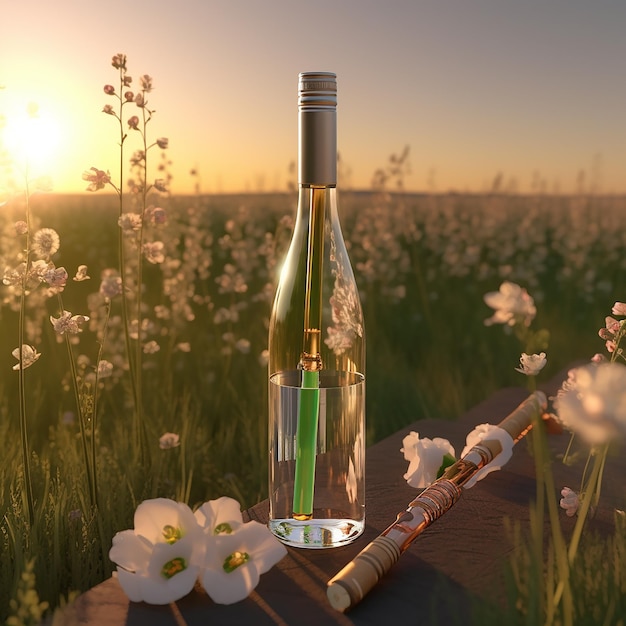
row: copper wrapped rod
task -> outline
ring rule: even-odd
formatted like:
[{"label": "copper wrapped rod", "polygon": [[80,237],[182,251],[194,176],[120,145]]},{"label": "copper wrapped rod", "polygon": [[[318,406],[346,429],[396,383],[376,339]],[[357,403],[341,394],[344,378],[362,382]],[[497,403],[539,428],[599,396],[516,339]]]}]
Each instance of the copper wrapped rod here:
[{"label": "copper wrapped rod", "polygon": [[[328,582],[327,595],[332,607],[344,613],[359,602],[395,564],[400,556],[427,527],[448,511],[461,496],[463,487],[484,467],[490,463],[501,451],[501,443],[496,439],[485,439],[475,446],[462,458],[449,467],[441,477],[420,493],[409,505],[406,510],[399,513],[395,521]],[[531,428],[533,417],[543,414],[547,407],[547,398],[543,392],[536,390],[497,426],[509,434],[516,444]]]}]

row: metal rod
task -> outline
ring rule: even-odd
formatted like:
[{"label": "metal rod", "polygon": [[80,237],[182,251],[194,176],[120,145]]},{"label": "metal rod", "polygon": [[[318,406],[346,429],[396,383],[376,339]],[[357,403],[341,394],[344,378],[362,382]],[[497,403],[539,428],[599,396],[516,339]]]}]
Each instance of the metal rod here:
[{"label": "metal rod", "polygon": [[[427,488],[409,504],[406,510],[399,513],[395,521],[328,582],[327,595],[332,606],[342,612],[347,610],[359,602],[395,564],[400,556],[427,527],[453,507],[462,494],[462,487],[481,469],[493,460],[502,449],[498,440],[485,440],[475,446],[462,458],[447,469],[444,475]],[[547,398],[543,392],[535,391],[498,425],[510,435],[516,443],[530,430],[534,416],[542,414],[547,407]]]}]

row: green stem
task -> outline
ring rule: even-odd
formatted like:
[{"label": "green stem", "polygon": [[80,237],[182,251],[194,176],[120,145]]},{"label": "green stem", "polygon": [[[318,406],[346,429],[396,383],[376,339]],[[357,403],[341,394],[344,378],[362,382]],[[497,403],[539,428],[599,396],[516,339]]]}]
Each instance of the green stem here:
[{"label": "green stem", "polygon": [[590,478],[588,483],[589,487],[582,500],[577,519],[572,536],[568,552],[568,557],[570,565],[574,562],[581,537],[584,524],[592,503],[594,493],[599,487],[599,483],[606,458],[607,447],[603,452],[595,456]]},{"label": "green stem", "polygon": [[135,383],[137,408],[136,437],[143,462],[143,451],[144,427],[142,418],[143,412],[142,353],[142,303],[143,267],[144,222],[147,203],[147,166],[148,152],[146,136],[146,109],[145,104],[142,108],[143,129],[141,133],[143,144],[144,164],[141,183],[141,219],[138,239],[137,254],[136,308],[137,330],[137,340],[135,348]]},{"label": "green stem", "polygon": [[547,607],[547,624],[551,624],[555,614],[555,610],[562,598],[563,620],[564,626],[569,626],[573,624],[571,588],[569,579],[570,567],[567,557],[567,547],[560,526],[553,473],[549,461],[549,454],[544,423],[540,415],[535,415],[533,419],[532,437],[536,476],[538,519],[536,535],[534,538],[536,557],[539,563],[543,562],[543,550],[544,500],[547,501],[547,506],[552,538],[552,548],[554,552],[559,582],[555,591],[550,593],[553,599],[552,606]]},{"label": "green stem", "polygon": [[319,372],[313,372],[303,371],[298,411],[298,419],[296,439],[297,448],[295,469],[293,513],[297,520],[299,516],[310,517],[313,512],[313,504],[319,411]]},{"label": "green stem", "polygon": [[[129,373],[134,407],[134,423],[135,435],[139,430],[138,425],[140,421],[141,408],[136,373],[140,364],[132,348],[130,333],[129,305],[127,291],[127,273],[124,235],[120,227],[118,238],[118,251],[122,291],[121,295],[122,303],[122,315],[125,347],[128,358]],[[119,122],[120,131],[119,178],[120,184],[118,189],[119,211],[119,219],[124,215],[123,191],[124,163],[124,152],[123,148],[126,135],[123,124],[123,111],[125,100],[120,97]],[[125,86],[124,82],[125,68],[120,68],[120,93],[124,92]]]},{"label": "green stem", "polygon": [[95,383],[93,397],[92,429],[91,450],[91,464],[93,472],[96,497],[98,493],[97,488],[97,466],[96,439],[99,399],[99,371],[103,353],[111,310],[111,304],[109,299],[106,303],[106,313],[103,328],[102,340],[101,340],[96,361]]},{"label": "green stem", "polygon": [[[69,333],[65,333],[64,337],[68,355],[72,380],[72,385],[80,429],[82,446],[88,480],[91,508],[97,507],[97,490],[95,474],[95,467],[92,467],[87,440],[85,417],[81,401],[78,383],[79,379],[73,355]],[[58,300],[60,309],[62,314],[64,309],[60,294],[58,294]],[[92,439],[95,438],[95,434],[92,422]]]},{"label": "green stem", "polygon": [[34,502],[30,463],[30,450],[28,436],[25,385],[25,370],[23,362],[23,346],[25,342],[26,291],[30,257],[29,242],[31,225],[28,180],[26,177],[26,220],[27,226],[26,259],[20,294],[20,308],[18,326],[18,351],[19,359],[18,382],[20,433],[24,474],[25,496],[29,523],[32,527],[34,519]]}]

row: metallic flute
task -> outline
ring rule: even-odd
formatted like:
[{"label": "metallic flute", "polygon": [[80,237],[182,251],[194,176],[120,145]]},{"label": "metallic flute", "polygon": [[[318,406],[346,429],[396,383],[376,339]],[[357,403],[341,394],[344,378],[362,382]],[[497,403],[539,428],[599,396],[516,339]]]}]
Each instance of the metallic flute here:
[{"label": "metallic flute", "polygon": [[[475,446],[462,458],[449,467],[440,478],[420,493],[403,512],[399,513],[395,521],[328,582],[327,595],[332,607],[343,612],[356,605],[394,565],[400,556],[423,531],[452,507],[462,494],[462,488],[482,468],[490,463],[501,451],[500,441],[485,439]],[[501,422],[498,426],[509,434],[516,444],[531,428],[533,416],[542,414],[547,409],[547,398],[543,392],[537,391],[532,394]]]}]

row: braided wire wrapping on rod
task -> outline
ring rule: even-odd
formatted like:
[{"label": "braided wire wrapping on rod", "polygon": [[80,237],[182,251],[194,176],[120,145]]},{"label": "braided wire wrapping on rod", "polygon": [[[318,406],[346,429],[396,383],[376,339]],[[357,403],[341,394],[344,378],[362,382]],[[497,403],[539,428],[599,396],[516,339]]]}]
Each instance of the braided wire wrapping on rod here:
[{"label": "braided wire wrapping on rod", "polygon": [[453,505],[460,497],[462,492],[461,488],[448,479],[441,479],[426,489],[414,500],[410,503],[409,508],[420,507],[424,512],[424,516],[427,522],[431,523],[442,516],[446,511],[450,509]]}]

